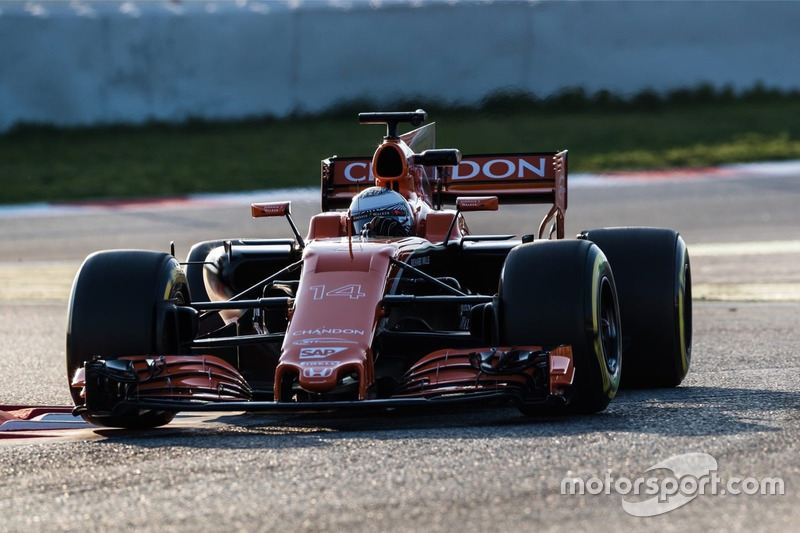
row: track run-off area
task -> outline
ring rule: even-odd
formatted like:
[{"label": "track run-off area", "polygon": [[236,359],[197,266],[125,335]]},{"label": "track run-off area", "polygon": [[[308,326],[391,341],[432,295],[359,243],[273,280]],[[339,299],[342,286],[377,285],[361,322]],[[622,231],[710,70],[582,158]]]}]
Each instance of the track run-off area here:
[{"label": "track run-off area", "polygon": [[[570,176],[567,235],[606,226],[659,226],[679,230],[689,246],[693,276],[694,326],[692,367],[684,383],[675,389],[622,390],[606,411],[592,416],[530,419],[505,406],[445,412],[344,415],[205,414],[180,417],[162,429],[138,432],[92,428],[64,413],[23,412],[23,406],[69,406],[63,348],[71,281],[84,257],[95,250],[117,248],[174,249],[182,259],[195,241],[220,238],[291,236],[285,219],[250,219],[249,202],[289,199],[301,234],[319,207],[319,191],[309,189],[185,197],[166,200],[62,205],[0,206],[0,402],[7,416],[0,420],[0,531],[140,530],[189,531],[211,526],[223,530],[486,531],[490,530],[549,531],[597,527],[675,531],[762,531],[800,527],[800,460],[797,452],[800,430],[800,163],[791,162],[675,171]],[[501,206],[497,213],[466,213],[472,233],[533,233],[545,211],[541,206]]]},{"label": "track run-off area", "polygon": [[[148,241],[152,248],[165,250],[173,236],[179,240],[185,227],[169,228],[169,216],[182,221],[208,216],[198,227],[229,229],[233,234],[198,234],[197,241],[224,235],[228,237],[246,237],[285,236],[287,227],[246,220],[246,207],[252,202],[290,199],[294,203],[296,220],[301,229],[319,205],[319,190],[312,187],[224,194],[200,194],[174,198],[73,203],[46,203],[0,206],[0,227],[4,236],[0,261],[0,301],[37,300],[66,300],[75,274],[83,258],[93,251],[101,249],[107,240],[90,241],[98,228],[89,233],[79,229],[114,216],[106,234],[114,243],[108,247],[131,247]],[[605,197],[629,189],[646,195],[657,187],[682,188],[689,194],[696,190],[696,196],[687,198],[686,207],[675,206],[677,224],[661,226],[679,230],[687,241],[691,256],[701,263],[731,263],[733,257],[759,263],[766,257],[783,256],[800,257],[800,231],[800,220],[773,234],[764,234],[757,240],[748,240],[760,226],[774,227],[773,218],[782,216],[762,201],[758,189],[759,183],[767,191],[778,189],[772,182],[789,182],[800,175],[800,162],[792,161],[690,169],[592,174],[570,176],[571,199],[591,200],[593,191]],[[787,272],[783,276],[767,279],[761,276],[733,281],[719,276],[695,279],[694,298],[701,300],[800,301],[800,277]],[[738,225],[752,220],[743,237],[730,239],[720,231],[718,241],[707,234],[718,225],[727,223],[721,212],[710,228],[697,228],[703,233],[701,242],[693,242],[685,226],[693,220],[701,221],[712,215],[711,208],[724,199],[724,194],[709,198],[701,191],[716,188],[740,189],[742,182],[756,187],[751,197],[742,198],[744,213],[735,213]],[[26,240],[26,235],[32,228],[56,226],[61,230],[44,239],[55,238],[74,224],[77,231],[56,244],[55,250],[44,241],[42,250],[32,249],[38,242]],[[538,219],[532,215],[529,221],[516,223],[522,218],[520,207],[513,207],[499,215],[500,222],[487,220],[489,227],[499,226],[510,232],[527,222],[529,231]],[[625,209],[639,214],[640,223],[630,214],[630,225],[647,225],[653,213],[625,205]],[[136,219],[137,232],[129,245],[125,240],[131,229],[125,223]],[[568,223],[576,216],[589,220],[573,206],[567,213]],[[617,213],[609,213],[609,217],[598,216],[592,227],[609,226],[604,220]],[[708,212],[703,211],[702,196],[709,199]],[[699,213],[687,212],[697,207],[701,209]],[[660,217],[669,217],[663,208]],[[659,198],[650,196],[648,204]],[[20,233],[14,233],[17,228],[26,228]],[[503,217],[515,223],[503,223]]]}]

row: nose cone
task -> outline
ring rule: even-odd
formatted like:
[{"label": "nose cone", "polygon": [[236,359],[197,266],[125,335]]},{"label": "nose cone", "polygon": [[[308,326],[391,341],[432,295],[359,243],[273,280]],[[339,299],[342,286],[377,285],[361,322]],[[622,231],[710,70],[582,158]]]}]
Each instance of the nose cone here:
[{"label": "nose cone", "polygon": [[374,378],[370,341],[371,337],[366,329],[343,327],[322,327],[310,329],[290,329],[288,341],[284,343],[283,352],[276,371],[276,392],[280,393],[280,401],[286,401],[297,392],[297,385],[303,391],[320,395],[334,395],[339,399],[365,399],[368,388]]},{"label": "nose cone", "polygon": [[324,393],[332,391],[340,382],[343,371],[354,366],[357,368],[359,362],[365,358],[359,354],[354,361],[353,354],[345,353],[353,351],[341,346],[310,346],[300,348],[297,352],[295,361],[299,368],[298,384],[305,390],[318,393]]},{"label": "nose cone", "polygon": [[380,317],[381,303],[392,258],[397,250],[397,244],[361,243],[356,248],[343,240],[312,241],[304,252],[304,265],[294,304],[294,308],[281,350],[281,356],[276,372],[274,390],[279,401],[291,401],[296,392],[304,391],[319,394],[335,393],[336,398],[366,399],[368,390],[375,380],[371,346],[374,332]]},{"label": "nose cone", "polygon": [[335,394],[342,397],[349,397],[354,400],[363,398],[365,394],[365,378],[370,378],[365,366],[370,359],[367,349],[357,346],[308,346],[287,352],[279,365],[276,377],[279,382],[286,383],[289,376],[296,376],[296,383],[303,391],[323,395]]}]

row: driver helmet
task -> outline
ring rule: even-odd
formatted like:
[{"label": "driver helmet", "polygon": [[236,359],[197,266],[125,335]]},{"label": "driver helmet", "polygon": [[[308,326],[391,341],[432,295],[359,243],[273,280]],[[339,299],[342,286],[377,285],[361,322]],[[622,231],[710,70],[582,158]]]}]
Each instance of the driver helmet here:
[{"label": "driver helmet", "polygon": [[[365,227],[372,222],[367,228],[367,230],[373,229],[372,234],[386,235],[384,232],[374,230],[381,227],[401,228],[402,234],[395,229],[390,236],[406,236],[411,235],[414,218],[410,205],[402,195],[388,188],[374,186],[364,190],[353,198],[350,207],[350,214],[355,234],[362,234]],[[378,224],[372,221],[376,218],[389,223]],[[398,224],[391,224],[392,220]]]}]

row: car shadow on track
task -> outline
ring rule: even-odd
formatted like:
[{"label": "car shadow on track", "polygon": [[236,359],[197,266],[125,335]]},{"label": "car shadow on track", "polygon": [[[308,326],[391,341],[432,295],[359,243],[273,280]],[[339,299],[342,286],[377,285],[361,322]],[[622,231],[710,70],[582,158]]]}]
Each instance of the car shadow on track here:
[{"label": "car shadow on track", "polygon": [[262,413],[225,414],[202,418],[196,416],[183,423],[176,423],[152,430],[142,431],[99,429],[94,431],[108,442],[122,441],[147,447],[178,446],[205,448],[246,448],[319,446],[341,438],[400,439],[441,438],[505,438],[571,436],[615,432],[678,436],[730,435],[781,430],[780,421],[766,414],[789,410],[794,413],[800,411],[800,394],[778,391],[690,386],[669,389],[623,390],[605,411],[593,415],[532,417],[524,417],[511,405],[441,410],[396,411],[381,413],[266,414]]}]

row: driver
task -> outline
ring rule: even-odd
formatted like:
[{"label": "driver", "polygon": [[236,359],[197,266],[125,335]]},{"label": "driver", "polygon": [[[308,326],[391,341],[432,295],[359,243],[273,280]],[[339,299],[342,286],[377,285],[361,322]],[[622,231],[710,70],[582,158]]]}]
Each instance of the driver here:
[{"label": "driver", "polygon": [[402,195],[388,188],[374,186],[364,190],[353,198],[350,207],[350,213],[354,231],[364,237],[403,237],[412,235],[414,218],[411,207]]}]

